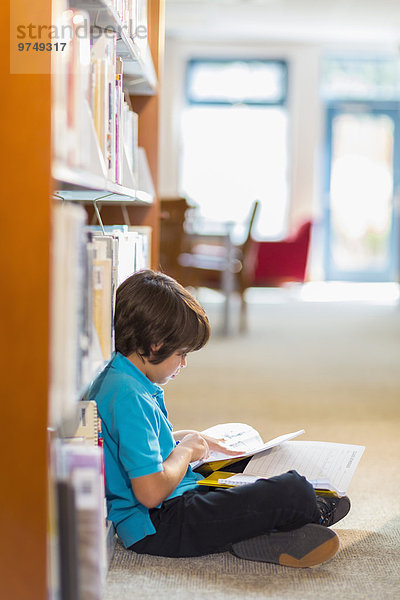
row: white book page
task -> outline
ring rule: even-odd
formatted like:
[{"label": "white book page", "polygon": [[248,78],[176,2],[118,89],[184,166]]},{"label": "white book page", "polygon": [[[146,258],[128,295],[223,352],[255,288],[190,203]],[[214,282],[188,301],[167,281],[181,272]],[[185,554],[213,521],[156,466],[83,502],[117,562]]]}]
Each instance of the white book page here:
[{"label": "white book page", "polygon": [[[201,432],[217,439],[223,438],[224,442],[229,449],[246,452],[255,450],[263,446],[263,440],[257,431],[252,427],[248,425],[240,423],[227,423],[213,426]],[[226,458],[226,454],[219,452],[211,452],[209,460],[219,460],[221,458]],[[211,454],[213,456],[218,456],[218,458],[211,458]]]},{"label": "white book page", "polygon": [[253,457],[244,470],[245,475],[264,477],[271,477],[293,469],[303,475],[317,487],[319,481],[324,484],[328,483],[341,495],[345,494],[364,450],[364,446],[310,441],[287,441],[279,446]]},{"label": "white book page", "polygon": [[212,451],[206,460],[201,460],[190,463],[192,469],[196,468],[202,464],[215,461],[236,458],[244,458],[265,450],[292,438],[296,437],[305,431],[301,430],[291,433],[285,434],[267,442],[263,443],[262,439],[256,430],[248,425],[237,423],[228,423],[214,426],[203,431],[202,433],[218,439],[223,438],[225,443],[229,449],[242,452],[234,457],[226,453]]},{"label": "white book page", "polygon": [[[241,423],[223,423],[208,428],[201,433],[217,439],[222,439],[229,449],[240,451],[244,453],[253,451],[259,448],[263,445],[263,441],[259,434],[254,428],[249,425]],[[232,458],[232,456],[222,452],[211,451],[207,460],[198,460],[190,463],[192,470],[205,463]]]}]

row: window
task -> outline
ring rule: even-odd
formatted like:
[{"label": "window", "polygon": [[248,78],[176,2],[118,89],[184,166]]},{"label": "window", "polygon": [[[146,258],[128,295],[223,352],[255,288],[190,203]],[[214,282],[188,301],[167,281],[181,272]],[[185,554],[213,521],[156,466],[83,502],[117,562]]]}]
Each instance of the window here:
[{"label": "window", "polygon": [[391,57],[344,57],[329,56],[324,59],[323,64],[321,83],[321,89],[323,98],[329,101],[339,100],[362,100],[387,101],[400,99],[400,61]]},{"label": "window", "polygon": [[275,105],[284,104],[286,95],[286,65],[283,61],[241,60],[204,60],[192,59],[188,65],[187,90],[187,101],[192,104],[202,104],[233,105],[239,103],[250,105]]},{"label": "window", "polygon": [[286,106],[287,90],[287,66],[285,62],[276,60],[225,60],[195,59],[188,62],[186,85],[186,103],[182,123],[181,192],[198,205],[200,214],[204,219],[222,223],[227,221],[239,223],[233,234],[240,241],[251,206],[255,199],[260,199],[261,207],[256,234],[260,237],[280,237],[285,230],[288,201],[288,152],[287,148],[288,118]]}]

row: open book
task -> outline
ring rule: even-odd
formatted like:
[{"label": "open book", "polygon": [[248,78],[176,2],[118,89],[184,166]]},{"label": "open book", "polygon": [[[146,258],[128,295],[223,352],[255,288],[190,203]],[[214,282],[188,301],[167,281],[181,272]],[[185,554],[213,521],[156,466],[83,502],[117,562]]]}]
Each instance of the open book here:
[{"label": "open book", "polygon": [[285,434],[264,443],[258,432],[252,426],[241,423],[224,423],[208,428],[200,433],[219,439],[223,439],[226,446],[231,450],[241,451],[239,455],[233,457],[222,452],[210,452],[209,457],[205,460],[198,460],[190,463],[193,470],[203,465],[207,465],[206,471],[210,472],[214,471],[243,458],[251,456],[278,445],[285,441],[290,440],[304,433],[304,429],[291,433]]},{"label": "open book", "polygon": [[[365,448],[364,446],[316,441],[290,441],[305,430],[281,436],[264,444],[259,435],[251,437],[251,427],[236,423],[219,425],[206,430],[202,432],[215,437],[225,437],[230,447],[239,447],[239,441],[242,436],[244,440],[243,444],[249,443],[253,448],[246,451],[239,457],[232,458],[225,455],[225,459],[207,463],[200,469],[203,474],[212,474],[199,482],[202,485],[232,487],[279,475],[290,470],[295,470],[308,479],[315,489],[332,492],[340,496],[345,495]],[[216,470],[226,466],[246,456],[253,456],[250,460],[242,473],[230,473]],[[221,435],[225,430],[231,431],[231,435]],[[233,445],[236,438],[238,446]],[[213,460],[211,455],[208,460]]]}]

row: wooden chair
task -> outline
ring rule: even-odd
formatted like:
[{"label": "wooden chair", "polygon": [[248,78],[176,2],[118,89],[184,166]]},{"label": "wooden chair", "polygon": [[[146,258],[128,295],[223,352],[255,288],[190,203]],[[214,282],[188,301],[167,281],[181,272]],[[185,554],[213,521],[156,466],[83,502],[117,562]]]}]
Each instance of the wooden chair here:
[{"label": "wooden chair", "polygon": [[246,238],[240,249],[241,251],[242,268],[238,273],[237,282],[238,280],[238,289],[240,296],[240,313],[239,328],[240,332],[245,332],[247,329],[247,307],[245,299],[245,293],[247,289],[251,284],[253,269],[256,259],[256,243],[252,237],[252,233],[256,217],[261,203],[256,199],[252,207]]},{"label": "wooden chair", "polygon": [[179,260],[181,254],[189,249],[189,239],[185,230],[185,223],[192,208],[184,197],[177,197],[173,198],[164,198],[160,200],[160,243],[159,268],[165,273],[173,277],[186,286],[185,276],[185,272],[181,267]]},{"label": "wooden chair", "polygon": [[241,296],[241,306],[240,329],[245,328],[245,315],[244,292],[246,288],[245,281],[242,274],[243,270],[243,261],[246,257],[251,239],[251,233],[259,205],[257,200],[252,207],[245,242],[239,246],[235,246],[232,242],[229,226],[225,234],[219,236],[211,235],[192,235],[190,251],[182,253],[178,258],[182,272],[186,272],[182,279],[188,284],[196,288],[205,287],[221,291],[225,296],[223,318],[222,333],[227,336],[230,332],[231,308],[231,294],[237,290]]}]

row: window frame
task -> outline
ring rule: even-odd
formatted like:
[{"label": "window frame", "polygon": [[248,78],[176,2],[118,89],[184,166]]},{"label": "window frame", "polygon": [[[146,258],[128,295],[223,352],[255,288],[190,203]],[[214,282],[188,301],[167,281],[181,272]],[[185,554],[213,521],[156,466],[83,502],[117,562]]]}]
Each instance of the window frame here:
[{"label": "window frame", "polygon": [[[234,106],[239,104],[247,106],[286,106],[288,94],[288,71],[289,73],[288,61],[283,59],[258,58],[228,57],[219,58],[215,57],[212,58],[208,57],[196,57],[188,60],[186,65],[185,84],[185,101],[188,106]],[[262,63],[278,65],[283,69],[282,92],[280,99],[276,101],[261,101],[241,100],[237,101],[219,100],[215,100],[211,101],[207,100],[198,100],[193,98],[190,93],[190,82],[193,75],[193,67],[200,63],[217,64],[230,64],[235,62],[248,63]]]}]

